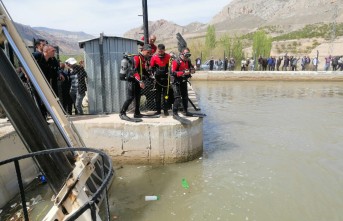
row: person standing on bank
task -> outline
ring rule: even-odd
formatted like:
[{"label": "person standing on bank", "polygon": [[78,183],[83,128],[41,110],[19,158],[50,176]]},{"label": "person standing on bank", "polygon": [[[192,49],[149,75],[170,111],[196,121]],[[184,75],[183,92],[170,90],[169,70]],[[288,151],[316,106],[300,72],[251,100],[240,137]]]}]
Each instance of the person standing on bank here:
[{"label": "person standing on bank", "polygon": [[209,66],[211,67],[209,67],[210,71],[212,71],[214,66],[214,59],[213,56],[209,62]]},{"label": "person standing on bank", "polygon": [[[47,81],[50,85],[56,95],[58,95],[58,88],[57,83],[58,79],[62,80],[63,81],[64,80],[64,76],[60,73],[59,72],[59,65],[57,60],[55,57],[55,49],[53,46],[49,45],[44,45],[43,47],[43,51],[41,52],[36,51],[38,52],[33,53],[33,55],[43,74]],[[42,114],[45,119],[47,118],[47,111],[42,101],[39,97],[36,91],[34,91],[35,96],[36,96],[39,107]]]},{"label": "person standing on bank", "polygon": [[157,47],[157,54],[156,54],[151,58],[150,62],[150,66],[153,71],[155,74],[155,81],[156,95],[155,99],[156,105],[156,115],[160,115],[161,113],[161,96],[162,96],[164,115],[167,116],[169,115],[168,110],[170,107],[168,100],[168,96],[170,80],[169,71],[169,65],[170,55],[165,53],[165,45],[160,43]]},{"label": "person standing on bank", "polygon": [[75,105],[75,114],[82,115],[84,114],[82,107],[82,101],[85,96],[85,92],[87,91],[86,78],[87,80],[87,74],[84,68],[77,64],[77,62],[75,58],[71,57],[65,61],[69,68],[69,76],[71,83],[70,91],[70,95]]},{"label": "person standing on bank", "polygon": [[[142,121],[142,119],[136,119],[144,117],[140,112],[140,107],[141,89],[145,89],[145,85],[143,81],[143,77],[149,76],[146,65],[146,59],[149,59],[152,50],[150,44],[143,44],[142,50],[139,54],[134,56],[134,69],[132,73],[128,76],[127,83],[127,99],[124,103],[122,107],[119,115],[121,119],[129,121],[138,122]],[[130,118],[125,114],[133,100],[135,100],[135,107],[134,118]]]}]

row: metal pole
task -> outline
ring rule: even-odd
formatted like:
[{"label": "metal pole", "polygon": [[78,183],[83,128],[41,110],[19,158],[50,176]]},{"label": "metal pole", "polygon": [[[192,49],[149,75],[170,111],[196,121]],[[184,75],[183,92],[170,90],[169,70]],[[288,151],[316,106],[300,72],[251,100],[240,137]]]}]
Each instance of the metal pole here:
[{"label": "metal pole", "polygon": [[20,191],[20,194],[22,203],[24,218],[25,221],[29,221],[28,211],[27,211],[25,195],[24,187],[23,186],[21,174],[20,167],[18,160],[17,160],[15,161],[14,161],[16,173],[17,175],[17,179]]},{"label": "metal pole", "polygon": [[106,86],[105,81],[104,64],[104,58],[103,41],[104,37],[103,33],[100,33],[99,44],[100,63],[100,70],[101,82],[102,88],[101,86],[102,102],[102,113],[105,113],[106,111],[106,97],[105,84]]},{"label": "metal pole", "polygon": [[144,43],[147,44],[149,43],[149,38],[148,21],[148,9],[147,0],[142,0],[143,17],[143,21],[144,37]]}]

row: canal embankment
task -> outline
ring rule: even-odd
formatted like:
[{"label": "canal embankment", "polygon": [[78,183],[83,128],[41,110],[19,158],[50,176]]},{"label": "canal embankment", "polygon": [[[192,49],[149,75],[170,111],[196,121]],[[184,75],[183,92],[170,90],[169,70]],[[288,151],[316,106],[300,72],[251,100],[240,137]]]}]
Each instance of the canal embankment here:
[{"label": "canal embankment", "polygon": [[191,80],[206,81],[327,81],[343,81],[343,71],[198,71],[192,76]]}]

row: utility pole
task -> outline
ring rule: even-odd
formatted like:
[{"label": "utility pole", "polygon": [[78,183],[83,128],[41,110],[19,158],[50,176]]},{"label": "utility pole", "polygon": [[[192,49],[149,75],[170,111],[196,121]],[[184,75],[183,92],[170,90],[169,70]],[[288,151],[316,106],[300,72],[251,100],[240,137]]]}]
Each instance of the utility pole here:
[{"label": "utility pole", "polygon": [[144,37],[144,43],[147,44],[149,43],[149,38],[148,21],[148,9],[147,0],[142,0],[143,19],[143,23]]}]

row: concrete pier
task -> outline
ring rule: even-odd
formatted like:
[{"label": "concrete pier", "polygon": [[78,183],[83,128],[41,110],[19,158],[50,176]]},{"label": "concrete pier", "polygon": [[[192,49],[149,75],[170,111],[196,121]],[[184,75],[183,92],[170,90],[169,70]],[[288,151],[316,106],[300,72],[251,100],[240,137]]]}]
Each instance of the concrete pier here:
[{"label": "concrete pier", "polygon": [[187,118],[192,121],[192,125],[186,126],[182,125],[177,121],[172,118],[172,116],[156,118],[143,118],[143,122],[137,123],[124,121],[119,118],[118,114],[111,114],[109,115],[87,116],[81,116],[73,117],[72,119],[79,133],[88,147],[95,147],[103,150],[112,157],[115,163],[160,164],[181,162],[185,162],[193,159],[201,155],[203,147],[202,128],[202,119],[198,118]]}]

